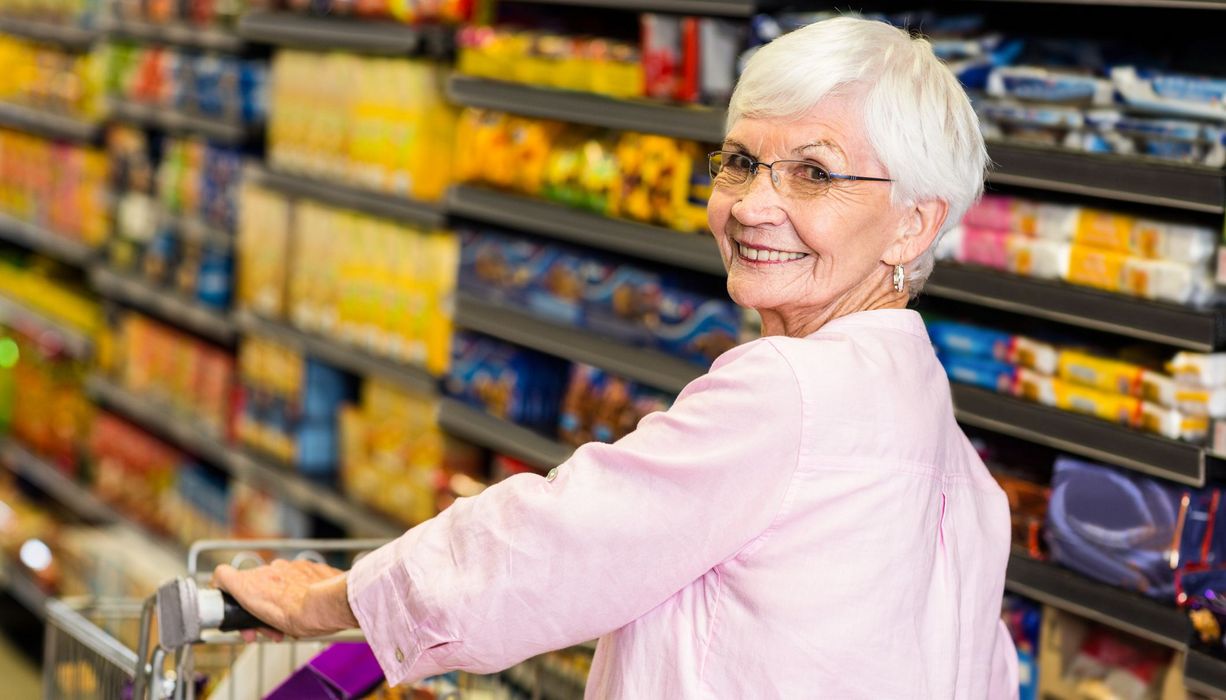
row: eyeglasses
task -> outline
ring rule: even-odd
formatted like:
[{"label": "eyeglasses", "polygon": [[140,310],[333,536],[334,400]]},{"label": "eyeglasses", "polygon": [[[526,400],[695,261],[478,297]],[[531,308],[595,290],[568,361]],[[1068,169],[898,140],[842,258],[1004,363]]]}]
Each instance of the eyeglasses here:
[{"label": "eyeglasses", "polygon": [[817,197],[827,193],[835,180],[892,182],[892,179],[831,173],[821,166],[810,161],[798,160],[779,160],[769,163],[758,161],[744,154],[725,151],[718,151],[708,154],[710,174],[714,185],[732,188],[737,188],[747,185],[760,167],[765,167],[770,173],[772,183],[784,195],[800,198]]}]

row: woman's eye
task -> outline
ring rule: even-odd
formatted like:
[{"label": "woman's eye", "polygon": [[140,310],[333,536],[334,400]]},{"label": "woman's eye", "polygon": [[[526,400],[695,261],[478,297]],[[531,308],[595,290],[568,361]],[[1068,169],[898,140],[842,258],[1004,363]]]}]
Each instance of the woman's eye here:
[{"label": "woman's eye", "polygon": [[828,178],[828,172],[822,167],[815,165],[802,165],[798,167],[798,174],[804,179],[816,181],[826,181]]}]

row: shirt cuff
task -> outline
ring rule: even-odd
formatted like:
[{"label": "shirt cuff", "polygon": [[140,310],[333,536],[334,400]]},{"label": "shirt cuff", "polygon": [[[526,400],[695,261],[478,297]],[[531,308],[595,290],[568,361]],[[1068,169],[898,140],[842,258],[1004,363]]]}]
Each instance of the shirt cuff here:
[{"label": "shirt cuff", "polygon": [[419,676],[415,667],[422,656],[422,645],[419,638],[416,621],[411,618],[405,605],[412,590],[412,582],[397,552],[397,540],[371,552],[357,561],[347,574],[347,593],[350,606],[364,634],[390,685],[395,686]]}]

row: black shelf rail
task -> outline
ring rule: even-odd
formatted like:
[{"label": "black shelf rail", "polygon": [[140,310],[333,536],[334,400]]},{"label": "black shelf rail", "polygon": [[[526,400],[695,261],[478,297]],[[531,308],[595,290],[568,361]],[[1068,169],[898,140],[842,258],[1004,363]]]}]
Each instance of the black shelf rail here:
[{"label": "black shelf rail", "polygon": [[114,118],[149,128],[156,128],[174,132],[183,132],[201,135],[225,143],[239,145],[256,139],[262,132],[262,127],[234,120],[218,119],[194,115],[174,110],[127,101],[111,100],[110,108]]},{"label": "black shelf rail", "polygon": [[80,241],[19,219],[7,214],[0,213],[0,239],[39,253],[73,266],[82,267],[86,265],[98,255],[97,249]]},{"label": "black shelf rail", "polygon": [[520,460],[543,471],[547,471],[568,459],[573,449],[557,441],[451,398],[443,398],[440,405],[439,424],[445,432],[472,443]]},{"label": "black shelf rail", "polygon": [[1190,622],[1184,613],[1178,609],[1127,591],[1117,589],[1056,566],[1015,554],[1009,558],[1006,580],[1006,589],[1034,600],[1162,645],[1177,651],[1186,651],[1192,632]]},{"label": "black shelf rail", "polygon": [[136,308],[205,338],[224,345],[232,344],[236,339],[237,327],[228,313],[212,309],[167,290],[155,287],[140,279],[116,272],[98,264],[90,270],[91,283],[100,295]]},{"label": "black shelf rail", "polygon": [[679,392],[691,381],[704,373],[705,368],[653,349],[631,347],[610,339],[604,339],[585,330],[544,320],[509,306],[490,302],[470,294],[460,292],[457,296],[456,325],[513,343],[572,361],[589,364],[665,391]]},{"label": "black shelf rail", "polygon": [[0,295],[0,322],[21,332],[41,340],[52,340],[62,346],[68,355],[83,360],[89,357],[93,349],[93,344],[88,334],[70,325],[30,307],[19,301]]},{"label": "black shelf rail", "polygon": [[1199,445],[1147,433],[1093,417],[1073,413],[958,383],[951,383],[956,418],[963,424],[1007,435],[1098,461],[1191,486],[1203,487],[1209,467],[1219,470],[1218,460]]},{"label": "black shelf rail", "polygon": [[334,183],[274,170],[254,170],[254,182],[287,195],[311,199],[334,206],[349,209],[372,216],[388,218],[429,229],[442,227],[447,222],[442,205],[418,201],[404,197],[370,191],[339,183]]},{"label": "black shelf rail", "polygon": [[196,27],[183,23],[158,23],[126,18],[116,18],[102,24],[107,34],[115,38],[154,43],[170,46],[234,53],[243,50],[245,43],[242,38],[233,32],[211,27]]},{"label": "black shelf rail", "polygon": [[988,268],[939,262],[930,280],[925,284],[924,293],[931,296],[993,308],[1004,311],[1163,344],[1197,352],[1211,352],[1226,347],[1226,316],[1220,311],[1198,309],[1150,301],[1059,282],[1031,279]]},{"label": "black shelf rail", "polygon": [[45,493],[85,520],[93,522],[111,523],[122,520],[114,510],[82,485],[21,445],[16,440],[5,437],[0,439],[0,460],[9,470],[34,484]]},{"label": "black shelf rail", "polygon": [[621,10],[720,16],[748,18],[757,12],[774,6],[781,3],[750,0],[516,0],[520,2],[527,2],[595,8],[612,8]]},{"label": "black shelf rail", "polygon": [[50,22],[12,17],[0,17],[0,33],[20,37],[34,41],[53,44],[70,51],[87,51],[101,36],[101,32],[95,29],[74,24]]},{"label": "black shelf rail", "polygon": [[343,50],[375,55],[398,56],[426,53],[436,56],[450,45],[449,33],[453,31],[445,27],[433,25],[417,26],[391,21],[367,21],[334,17],[313,17],[291,12],[254,11],[245,14],[240,18],[237,29],[238,35],[246,41],[300,49],[330,51]]},{"label": "black shelf rail", "polygon": [[433,395],[437,393],[437,379],[428,373],[425,369],[380,356],[354,346],[297,329],[284,323],[263,318],[248,311],[240,311],[236,313],[237,327],[245,334],[265,337],[296,349],[305,354],[362,377],[374,377],[394,383],[416,393]]},{"label": "black shelf rail", "polygon": [[988,142],[989,155],[995,165],[988,175],[988,183],[1061,192],[1084,196],[1214,214],[1226,213],[1226,172],[1219,168],[1167,162],[1157,159],[1105,154],[1080,153],[1059,148],[998,142]]},{"label": "black shelf rail", "polygon": [[198,421],[158,401],[137,395],[105,378],[96,375],[87,378],[87,391],[95,400],[165,439],[223,469],[236,478],[249,481],[302,509],[315,513],[349,529],[354,534],[391,537],[402,533],[406,528],[353,503],[329,486],[315,482],[289,469],[274,465],[245,451],[229,447],[220,436],[199,427]]},{"label": "black shelf rail", "polygon": [[1185,659],[1184,672],[1185,687],[1190,690],[1212,698],[1226,698],[1226,661],[1195,649],[1190,649]]},{"label": "black shelf rail", "polygon": [[460,185],[451,189],[448,198],[448,210],[456,216],[508,227],[566,242],[593,247],[708,274],[725,275],[725,269],[716,245],[711,236],[705,233],[682,233],[668,228],[608,217],[574,208],[524,196],[472,185]]},{"label": "black shelf rail", "polygon": [[60,139],[78,142],[92,143],[98,140],[102,129],[102,122],[87,121],[78,118],[13,103],[0,102],[0,127],[5,127],[52,139]]},{"label": "black shelf rail", "polygon": [[447,82],[447,94],[453,102],[467,106],[505,111],[526,116],[559,120],[619,130],[637,131],[713,143],[723,141],[725,110],[694,106],[683,106],[644,100],[624,100],[586,93],[538,87],[522,84],[476,78],[455,74]]}]

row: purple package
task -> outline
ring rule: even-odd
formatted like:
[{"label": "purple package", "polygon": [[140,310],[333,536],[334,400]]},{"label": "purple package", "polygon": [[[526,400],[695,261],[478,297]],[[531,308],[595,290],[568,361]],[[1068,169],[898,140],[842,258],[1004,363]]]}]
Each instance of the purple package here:
[{"label": "purple package", "polygon": [[266,696],[266,700],[303,700],[307,698],[325,700],[354,700],[365,696],[374,690],[385,678],[372,651],[365,642],[346,642],[334,644],[318,654],[307,664],[295,672],[270,694]]}]

